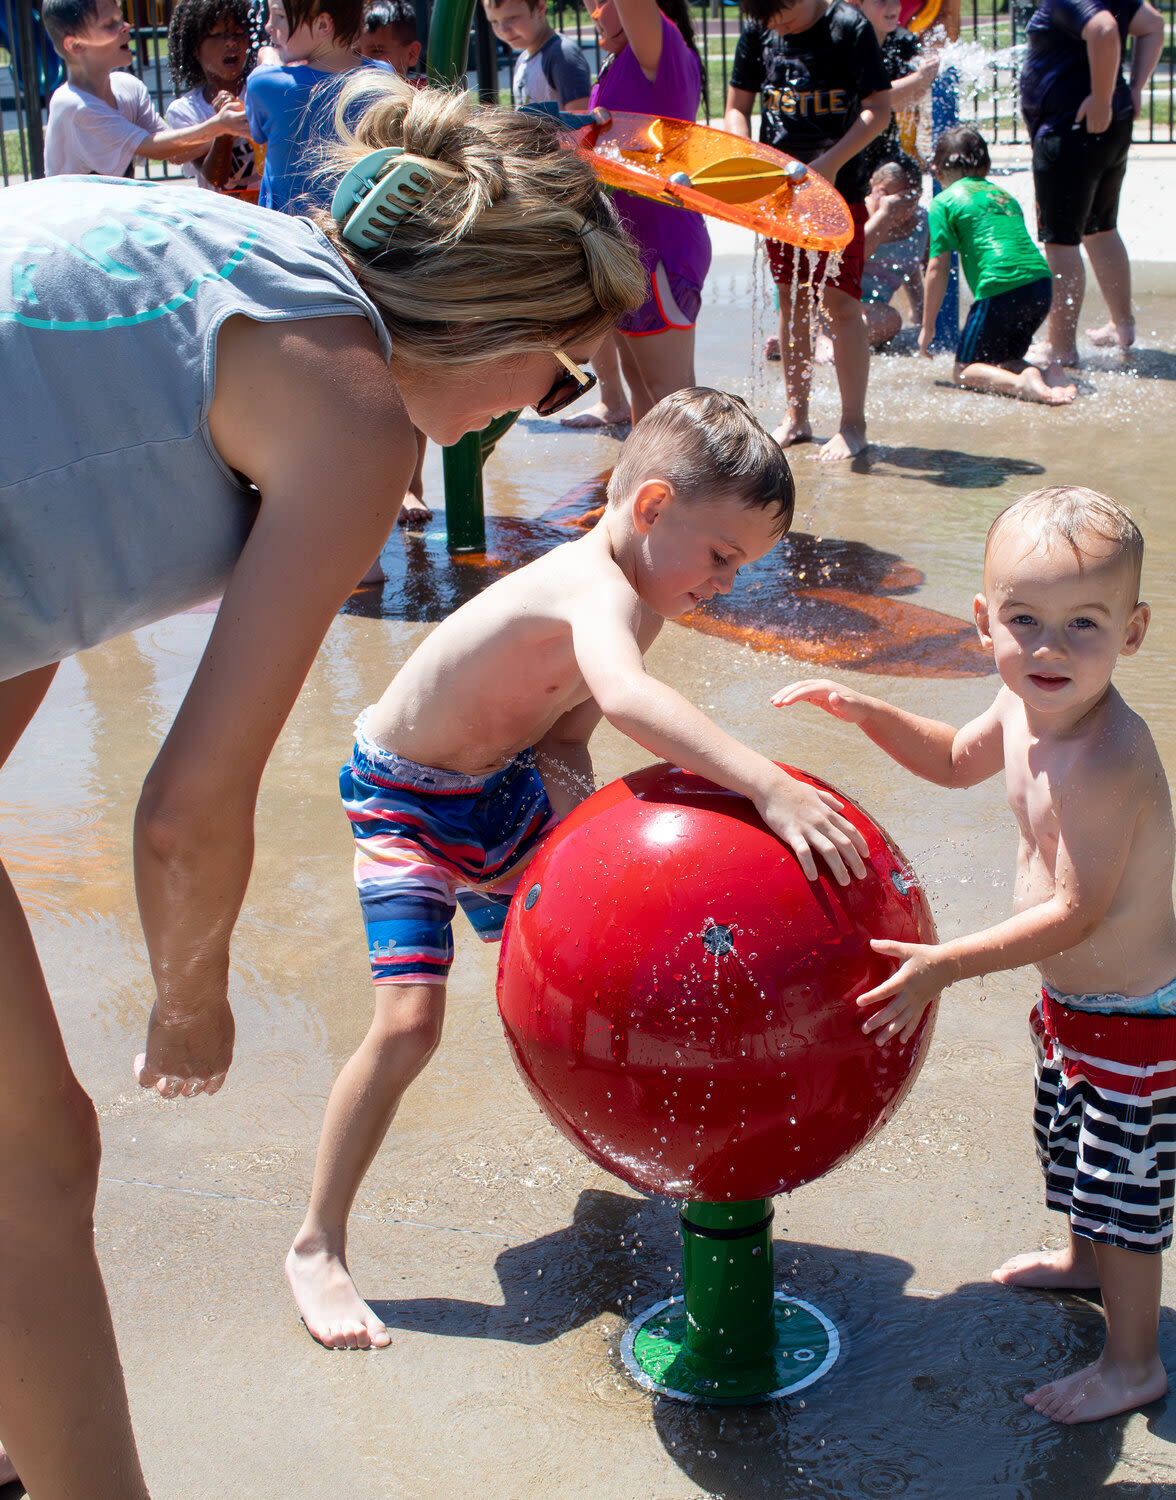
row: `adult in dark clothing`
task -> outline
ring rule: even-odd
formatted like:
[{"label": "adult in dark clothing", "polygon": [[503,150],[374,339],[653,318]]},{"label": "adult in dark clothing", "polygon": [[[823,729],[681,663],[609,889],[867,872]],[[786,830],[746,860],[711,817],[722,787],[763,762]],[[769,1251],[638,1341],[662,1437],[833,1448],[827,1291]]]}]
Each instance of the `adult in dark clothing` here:
[{"label": "adult in dark clothing", "polygon": [[[1146,0],[1042,0],[1027,27],[1028,52],[1021,76],[1021,103],[1033,146],[1033,165],[1039,234],[1055,282],[1044,341],[1028,352],[1032,362],[1077,365],[1076,329],[1086,284],[1081,248],[1085,247],[1109,311],[1109,323],[1088,332],[1094,344],[1129,347],[1134,340],[1129,258],[1117,228],[1117,211],[1135,117],[1140,113],[1142,94],[1161,54],[1164,38],[1164,19]],[[1127,37],[1134,38],[1129,80],[1121,68]]]}]

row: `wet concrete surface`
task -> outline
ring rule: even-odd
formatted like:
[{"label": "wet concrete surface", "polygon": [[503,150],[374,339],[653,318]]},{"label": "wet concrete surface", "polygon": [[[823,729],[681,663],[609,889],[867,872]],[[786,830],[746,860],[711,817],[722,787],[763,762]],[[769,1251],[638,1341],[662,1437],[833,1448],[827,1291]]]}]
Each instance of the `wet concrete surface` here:
[{"label": "wet concrete surface", "polygon": [[[904,1109],[846,1165],[776,1204],[777,1280],[836,1321],[845,1347],[831,1374],[796,1398],[760,1408],[706,1412],[643,1394],[622,1373],[616,1347],[627,1314],[678,1287],[676,1206],[639,1195],[588,1164],[547,1124],[516,1077],[493,1005],[495,954],[460,924],[445,1041],[412,1091],[357,1201],[350,1259],[360,1285],[395,1331],[392,1347],[376,1354],[328,1354],[304,1334],[286,1290],[280,1264],[303,1210],[326,1091],[371,1017],[366,955],[335,779],[357,715],[429,629],[420,619],[338,618],[262,784],[255,871],[233,951],[237,1062],[217,1098],[167,1103],[138,1092],[129,1076],[151,998],[131,883],[130,826],[138,787],[206,639],[211,617],[193,613],[68,662],[0,784],[0,833],[27,903],[75,1067],[99,1106],[105,1144],[97,1232],[144,1462],[156,1500],[589,1497],[593,1500],[904,1497],[1158,1500],[1176,1492],[1176,1408],[1171,1401],[1096,1426],[1061,1429],[1027,1411],[1021,1393],[1095,1356],[1102,1336],[1098,1306],[1079,1297],[1007,1292],[987,1277],[1012,1252],[1061,1241],[1062,1221],[1045,1211],[1029,1133],[1031,972],[963,984],[944,998],[928,1061]],[[1099,355],[1072,410],[1048,411],[947,388],[948,359],[879,358],[872,365],[870,459],[835,472],[798,452],[799,530],[902,562],[905,604],[966,622],[979,581],[984,531],[998,508],[1042,483],[1087,482],[1133,505],[1149,542],[1144,589],[1156,613],[1143,651],[1118,674],[1125,696],[1150,720],[1169,771],[1176,771],[1176,526],[1171,511],[1176,305],[1145,296],[1140,321],[1146,347],[1126,361]],[[650,665],[752,745],[839,783],[889,829],[918,869],[944,935],[1008,913],[1016,835],[998,782],[954,794],[911,781],[852,729],[810,710],[772,711],[768,694],[823,665],[777,641],[746,644],[671,623],[650,654]],[[486,490],[494,514],[529,524],[616,459],[617,442],[525,417],[489,461]],[[779,417],[776,375],[755,363],[747,260],[718,260],[700,324],[699,377],[744,393],[766,416]],[[991,701],[992,677],[887,674],[861,674],[865,689],[959,723]],[[600,782],[636,768],[648,757],[606,725],[592,745]],[[817,372],[816,431],[832,432],[836,410],[831,371]],[[67,806],[41,770],[66,752],[75,790]],[[1176,1373],[1176,1322],[1165,1308],[1161,1348]]]}]

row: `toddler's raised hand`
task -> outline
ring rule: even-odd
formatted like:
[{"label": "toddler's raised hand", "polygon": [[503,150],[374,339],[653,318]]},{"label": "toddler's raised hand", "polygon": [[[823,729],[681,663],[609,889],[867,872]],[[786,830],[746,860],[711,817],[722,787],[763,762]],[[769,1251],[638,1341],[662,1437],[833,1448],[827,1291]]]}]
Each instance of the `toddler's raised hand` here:
[{"label": "toddler's raised hand", "polygon": [[838,718],[851,723],[858,723],[862,717],[863,699],[854,691],[826,679],[809,679],[795,683],[775,694],[771,700],[774,707],[788,707],[800,702],[809,702]]},{"label": "toddler's raised hand", "polygon": [[913,1036],[927,1007],[958,974],[958,965],[943,958],[941,946],[905,943],[887,939],[873,939],[870,946],[877,953],[900,960],[900,966],[887,980],[858,997],[856,1003],[859,1008],[865,1008],[886,1000],[892,1001],[868,1017],[861,1026],[864,1034],[878,1033],[875,1039],[879,1046],[896,1038],[905,1043]]},{"label": "toddler's raised hand", "polygon": [[781,771],[757,805],[763,819],[777,836],[795,853],[804,873],[809,880],[817,880],[816,855],[820,856],[839,885],[848,885],[852,877],[861,878],[866,874],[865,856],[869,853],[866,838],[844,815],[841,802],[832,794],[799,781]]}]

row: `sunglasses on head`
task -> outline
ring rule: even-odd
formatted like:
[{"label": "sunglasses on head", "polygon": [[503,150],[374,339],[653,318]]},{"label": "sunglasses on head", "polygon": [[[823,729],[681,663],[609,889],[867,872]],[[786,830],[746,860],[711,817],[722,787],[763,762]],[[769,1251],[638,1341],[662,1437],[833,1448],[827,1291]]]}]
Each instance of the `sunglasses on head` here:
[{"label": "sunglasses on head", "polygon": [[596,374],[580,369],[561,349],[552,351],[558,361],[565,367],[542,398],[533,407],[537,414],[544,416],[555,415],[598,384]]}]

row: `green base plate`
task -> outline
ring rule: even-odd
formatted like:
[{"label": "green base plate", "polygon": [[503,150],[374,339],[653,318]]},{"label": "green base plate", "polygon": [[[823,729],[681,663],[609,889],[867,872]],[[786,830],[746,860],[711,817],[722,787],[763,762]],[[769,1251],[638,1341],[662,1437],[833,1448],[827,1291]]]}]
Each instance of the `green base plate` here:
[{"label": "green base plate", "polygon": [[678,1400],[715,1404],[747,1404],[786,1396],[818,1381],[837,1360],[841,1343],[835,1326],[820,1310],[805,1301],[776,1293],[774,1316],[778,1342],[773,1354],[763,1360],[702,1360],[685,1349],[686,1319],[684,1300],[680,1295],[654,1304],[630,1324],[622,1340],[620,1354],[631,1376],[644,1388]]}]

